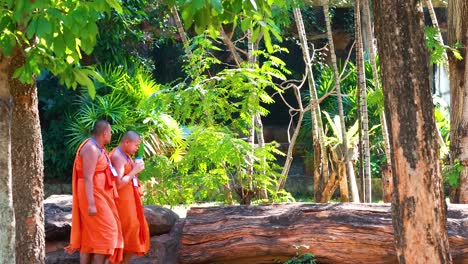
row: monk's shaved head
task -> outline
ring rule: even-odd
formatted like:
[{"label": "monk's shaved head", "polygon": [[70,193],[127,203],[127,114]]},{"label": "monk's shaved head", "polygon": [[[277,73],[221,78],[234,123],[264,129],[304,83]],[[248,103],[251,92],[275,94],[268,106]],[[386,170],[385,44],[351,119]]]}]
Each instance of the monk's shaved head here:
[{"label": "monk's shaved head", "polygon": [[104,120],[103,119],[96,121],[96,122],[93,128],[92,133],[93,136],[98,136],[102,134],[109,128],[110,124],[107,120]]},{"label": "monk's shaved head", "polygon": [[123,136],[121,140],[123,142],[127,140],[132,141],[137,141],[141,140],[140,136],[136,131],[130,130],[123,135]]}]

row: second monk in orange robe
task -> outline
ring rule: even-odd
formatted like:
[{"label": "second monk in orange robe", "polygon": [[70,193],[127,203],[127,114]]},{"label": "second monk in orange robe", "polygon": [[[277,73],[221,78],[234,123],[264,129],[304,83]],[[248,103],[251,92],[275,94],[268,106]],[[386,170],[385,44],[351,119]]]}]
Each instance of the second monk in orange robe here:
[{"label": "second monk in orange robe", "polygon": [[134,253],[141,256],[147,253],[150,245],[149,230],[144,214],[141,198],[140,189],[140,183],[136,175],[144,169],[144,162],[139,162],[135,163],[130,157],[137,152],[140,142],[140,136],[134,131],[128,131],[122,138],[119,146],[110,153],[112,163],[115,167],[119,176],[117,184],[118,188],[119,198],[117,205],[121,222],[124,241],[124,256],[123,263],[127,264]]}]

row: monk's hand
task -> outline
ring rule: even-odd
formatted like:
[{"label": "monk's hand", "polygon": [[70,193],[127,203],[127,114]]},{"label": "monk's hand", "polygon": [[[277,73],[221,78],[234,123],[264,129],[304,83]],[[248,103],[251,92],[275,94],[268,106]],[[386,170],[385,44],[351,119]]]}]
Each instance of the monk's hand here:
[{"label": "monk's hand", "polygon": [[135,163],[135,167],[134,168],[135,174],[137,174],[143,170],[144,170],[145,167],[144,162],[137,162],[139,163]]},{"label": "monk's hand", "polygon": [[95,216],[97,214],[97,210],[95,206],[88,206],[88,215],[91,216]]}]

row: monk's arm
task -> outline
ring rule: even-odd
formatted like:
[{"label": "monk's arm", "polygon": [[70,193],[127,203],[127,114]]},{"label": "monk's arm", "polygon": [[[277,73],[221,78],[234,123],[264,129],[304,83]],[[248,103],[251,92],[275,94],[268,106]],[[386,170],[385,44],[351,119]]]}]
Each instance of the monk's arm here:
[{"label": "monk's arm", "polygon": [[98,149],[91,145],[85,145],[80,154],[82,158],[83,169],[83,173],[85,192],[88,204],[88,211],[89,215],[94,215],[97,213],[94,196],[94,188],[93,179],[95,172],[96,166],[100,153]]},{"label": "monk's arm", "polygon": [[125,159],[119,155],[113,155],[112,158],[112,163],[115,168],[116,169],[119,176],[118,179],[117,184],[117,188],[119,189],[126,185],[131,179],[133,176],[131,174],[133,170],[126,175],[124,175],[126,160],[127,159]]},{"label": "monk's arm", "polygon": [[136,164],[135,168],[132,169],[128,174],[124,175],[126,161],[127,160],[119,155],[113,155],[112,158],[112,163],[115,168],[116,169],[119,176],[118,179],[117,186],[118,190],[130,182],[135,175],[142,170],[141,165]]}]

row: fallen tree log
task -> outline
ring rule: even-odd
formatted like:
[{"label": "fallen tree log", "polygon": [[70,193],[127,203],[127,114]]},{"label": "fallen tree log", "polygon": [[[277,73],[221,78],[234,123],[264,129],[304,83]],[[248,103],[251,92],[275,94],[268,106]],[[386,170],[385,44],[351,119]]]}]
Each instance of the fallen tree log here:
[{"label": "fallen tree log", "polygon": [[[179,262],[192,264],[201,263],[277,263],[291,258],[298,253],[312,252],[320,263],[398,263],[395,252],[390,204],[328,204],[292,203],[263,206],[234,206],[191,208],[186,217],[179,254]],[[455,263],[468,263],[468,205],[448,205],[448,229],[451,251]]]}]

